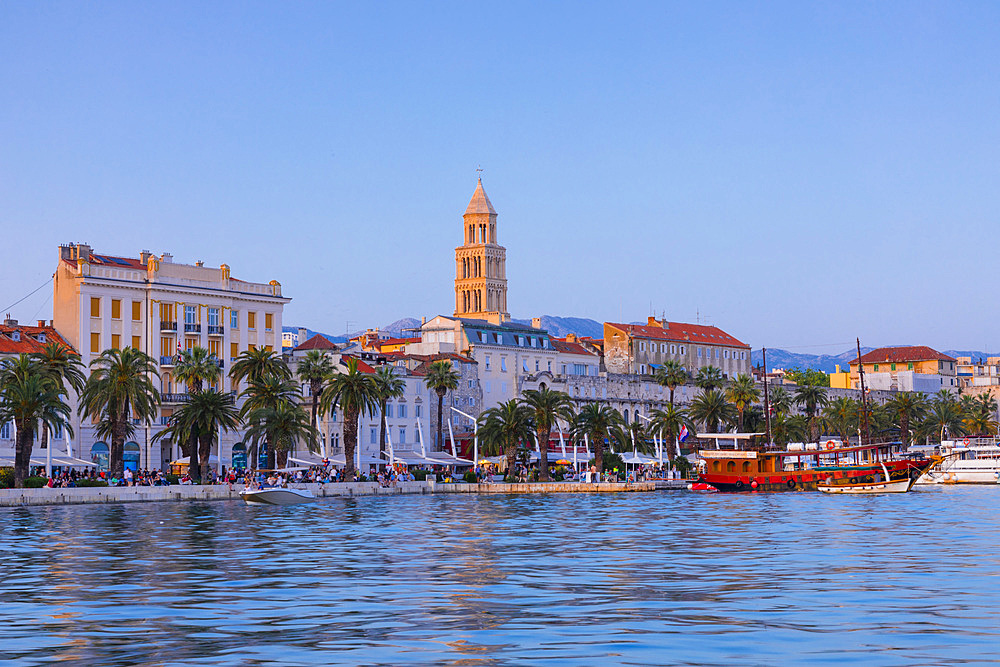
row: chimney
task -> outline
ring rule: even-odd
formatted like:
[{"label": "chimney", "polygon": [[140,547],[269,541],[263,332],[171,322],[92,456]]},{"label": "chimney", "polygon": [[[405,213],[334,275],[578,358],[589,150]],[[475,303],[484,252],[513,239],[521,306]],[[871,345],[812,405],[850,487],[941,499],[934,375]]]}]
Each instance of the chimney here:
[{"label": "chimney", "polygon": [[162,253],[161,256],[161,262],[166,263],[172,263],[173,258],[172,254],[168,253]]},{"label": "chimney", "polygon": [[141,250],[140,257],[141,262],[145,267],[148,263],[148,261],[151,256],[151,252],[148,250]]},{"label": "chimney", "polygon": [[531,324],[532,328],[539,329],[541,329],[541,318],[537,317],[533,317],[532,320]]},{"label": "chimney", "polygon": [[653,316],[649,316],[648,319],[647,326],[658,326],[662,328],[665,326],[662,320],[658,320]]},{"label": "chimney", "polygon": [[60,255],[60,259],[64,260],[75,261],[76,257],[74,256],[75,248],[73,242],[68,244],[60,245],[59,250]]},{"label": "chimney", "polygon": [[427,324],[426,323],[426,316],[422,316],[421,321],[421,325]]},{"label": "chimney", "polygon": [[195,264],[196,267],[202,267],[204,266],[204,262],[202,260],[198,260]]},{"label": "chimney", "polygon": [[304,343],[307,338],[307,329],[303,327],[298,327],[298,334],[299,344]]},{"label": "chimney", "polygon": [[91,249],[89,245],[85,244],[78,244],[77,249],[77,253],[78,259],[82,259],[89,262],[90,261]]},{"label": "chimney", "polygon": [[576,343],[577,341],[577,336],[573,333],[568,333],[566,337],[566,341],[572,343]]},{"label": "chimney", "polygon": [[46,321],[44,320],[38,320],[37,322],[37,326],[40,328],[44,328],[46,325]]},{"label": "chimney", "polygon": [[841,368],[839,364],[836,364],[835,367],[835,371],[836,373],[840,373],[841,372]]},{"label": "chimney", "polygon": [[18,325],[18,321],[11,318],[8,312],[4,321],[4,326],[15,327]]}]

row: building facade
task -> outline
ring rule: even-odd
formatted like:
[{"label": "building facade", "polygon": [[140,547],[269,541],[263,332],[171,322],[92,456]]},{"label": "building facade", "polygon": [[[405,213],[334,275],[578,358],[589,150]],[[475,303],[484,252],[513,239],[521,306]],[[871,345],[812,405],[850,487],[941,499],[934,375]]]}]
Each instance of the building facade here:
[{"label": "building facade", "polygon": [[714,326],[669,322],[649,316],[647,325],[604,323],[605,364],[609,373],[624,374],[649,375],[660,365],[670,360],[678,362],[693,376],[699,369],[710,366],[720,369],[726,379],[751,373],[750,346]]},{"label": "building facade", "polygon": [[879,348],[865,354],[851,361],[848,381],[851,389],[860,389],[859,368],[863,367],[865,376],[866,389],[892,391],[917,391],[927,393],[934,393],[943,389],[956,392],[959,386],[957,360],[926,346],[900,346]]},{"label": "building facade", "polygon": [[[283,296],[279,282],[255,283],[232,278],[228,264],[213,269],[202,264],[177,264],[168,252],[157,257],[144,250],[137,258],[97,254],[86,243],[61,245],[54,282],[54,326],[78,352],[86,366],[105,349],[130,347],[143,351],[159,363],[159,375],[155,380],[163,402],[154,424],[137,424],[135,436],[126,446],[141,467],[165,469],[165,464],[181,455],[177,443],[152,443],[152,437],[165,426],[171,413],[186,400],[186,386],[175,381],[172,374],[178,351],[199,346],[206,349],[219,360],[221,375],[215,389],[236,394],[241,388],[231,384],[227,371],[234,359],[245,350],[259,348],[282,351],[282,310],[291,299]],[[74,406],[74,426],[84,458],[102,456],[107,444],[96,439],[92,424],[80,424]],[[238,463],[243,446],[241,433],[222,433],[219,462],[227,468],[233,464],[234,446]]]},{"label": "building facade", "polygon": [[464,243],[455,250],[456,269],[455,288],[455,316],[460,317],[486,320],[498,324],[511,319],[507,310],[507,286],[505,260],[506,249],[498,244],[496,226],[497,214],[485,192],[480,179],[463,217],[463,231]]}]

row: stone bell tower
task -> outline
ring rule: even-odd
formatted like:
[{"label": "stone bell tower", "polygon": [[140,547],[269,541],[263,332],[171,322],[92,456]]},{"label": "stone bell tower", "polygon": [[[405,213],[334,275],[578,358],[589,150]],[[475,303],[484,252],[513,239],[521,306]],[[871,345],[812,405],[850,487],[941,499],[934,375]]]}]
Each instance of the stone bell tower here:
[{"label": "stone bell tower", "polygon": [[463,228],[464,244],[455,249],[456,267],[455,291],[456,301],[455,316],[488,320],[497,324],[511,319],[507,310],[507,285],[505,265],[505,248],[496,243],[496,226],[497,214],[485,192],[480,178],[473,196],[463,216]]}]

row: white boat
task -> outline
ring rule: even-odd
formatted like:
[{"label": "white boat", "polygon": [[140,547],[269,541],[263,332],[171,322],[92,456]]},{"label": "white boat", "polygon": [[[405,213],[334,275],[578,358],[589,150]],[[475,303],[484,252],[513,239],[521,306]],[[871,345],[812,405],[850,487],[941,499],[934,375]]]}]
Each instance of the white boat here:
[{"label": "white boat", "polygon": [[268,488],[246,488],[240,492],[241,498],[249,504],[289,505],[315,501],[315,497],[310,491],[302,489],[277,487]]},{"label": "white boat", "polygon": [[841,479],[839,483],[835,483],[831,480],[827,482],[820,482],[817,486],[818,490],[825,493],[838,494],[870,494],[905,493],[909,491],[915,480],[909,477],[901,479],[892,480],[888,470],[883,462],[881,466],[885,475],[883,479],[889,481],[881,481],[845,483]]},{"label": "white boat", "polygon": [[993,484],[1000,483],[1000,442],[995,438],[967,438],[963,440],[944,440],[938,450],[945,459],[919,478],[916,484]]}]

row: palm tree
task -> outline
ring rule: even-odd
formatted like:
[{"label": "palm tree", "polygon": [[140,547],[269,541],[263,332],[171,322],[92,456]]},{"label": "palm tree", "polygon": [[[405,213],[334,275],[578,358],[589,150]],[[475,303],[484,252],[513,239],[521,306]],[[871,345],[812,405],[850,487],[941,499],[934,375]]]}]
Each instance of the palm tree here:
[{"label": "palm tree", "polygon": [[793,403],[792,397],[784,387],[780,386],[776,386],[769,389],[769,407],[773,413],[779,413],[789,414]]},{"label": "palm tree", "polygon": [[759,399],[759,393],[755,381],[750,375],[740,374],[735,378],[725,390],[725,394],[728,401],[735,405],[738,413],[738,417],[737,428],[739,432],[743,432],[744,413],[747,406],[755,402]]},{"label": "palm tree", "polygon": [[790,416],[782,412],[778,412],[771,418],[772,436],[775,444],[783,447],[792,441],[804,441],[807,436],[809,425],[808,418],[804,415],[794,415]]},{"label": "palm tree", "polygon": [[479,440],[486,454],[502,453],[506,457],[508,478],[513,476],[515,459],[519,444],[529,442],[533,434],[533,423],[531,417],[531,411],[515,398],[481,413],[478,420],[479,424],[478,430]]},{"label": "palm tree", "polygon": [[704,424],[708,432],[718,432],[719,426],[733,423],[737,416],[736,408],[726,400],[725,394],[715,389],[710,389],[702,392],[691,404],[690,413],[691,418]]},{"label": "palm tree", "polygon": [[[181,352],[177,357],[173,374],[178,383],[186,384],[189,397],[201,392],[204,383],[214,384],[222,376],[218,361],[205,347],[195,346]],[[200,437],[199,433],[195,430],[190,432],[187,439],[187,452],[189,456],[189,472],[193,479],[201,479],[200,473],[196,475],[194,463]]]},{"label": "palm tree", "polygon": [[310,425],[314,428],[318,428],[318,409],[325,382],[333,375],[334,367],[330,356],[321,350],[309,350],[303,359],[298,362],[297,373],[300,382],[309,386],[311,399],[311,418]]},{"label": "palm tree", "polygon": [[654,375],[654,381],[659,385],[668,387],[670,404],[674,405],[674,394],[676,387],[684,384],[688,381],[689,377],[687,372],[679,362],[675,360],[669,360],[655,370]]},{"label": "palm tree", "polygon": [[[217,443],[216,437],[220,429],[235,430],[240,426],[239,412],[228,394],[224,394],[214,389],[209,389],[192,393],[186,402],[170,416],[168,427],[153,437],[154,442],[161,439],[169,438],[182,442],[197,441],[197,448],[191,450],[189,461],[189,471],[193,479],[203,480],[209,475],[212,446]],[[197,475],[195,463],[196,457],[198,462]]]},{"label": "palm tree", "polygon": [[[316,439],[316,429],[310,425],[309,415],[301,405],[293,402],[281,402],[274,406],[258,408],[248,415],[245,437],[251,442],[255,451],[260,442],[264,441],[268,443],[269,458],[272,452],[283,454],[295,450],[295,446],[298,441],[311,442]],[[346,460],[345,479],[353,479],[353,455]],[[345,434],[348,427],[345,422]],[[347,439],[345,435],[345,452]]]},{"label": "palm tree", "polygon": [[438,360],[430,364],[425,379],[425,385],[430,389],[436,392],[438,399],[437,426],[437,450],[443,450],[443,432],[442,428],[443,408],[443,400],[448,390],[456,390],[461,376],[454,370],[450,360]]},{"label": "palm tree", "polygon": [[65,390],[41,364],[37,359],[25,354],[9,358],[0,361],[0,423],[14,421],[17,431],[15,444],[14,483],[15,488],[22,488],[29,472],[31,452],[34,438],[40,424],[53,429],[65,428],[72,432],[69,422],[70,410],[64,400]]},{"label": "palm tree", "polygon": [[404,395],[406,386],[405,381],[396,374],[393,366],[383,365],[376,370],[374,378],[377,389],[381,416],[379,440],[380,450],[380,457],[384,459],[386,450],[386,434],[387,426],[386,413],[388,401]]},{"label": "palm tree", "polygon": [[678,408],[671,404],[663,410],[654,410],[651,414],[652,421],[651,426],[654,432],[665,432],[674,446],[674,450],[679,457],[680,451],[678,438],[682,428],[687,427],[690,436],[695,436],[696,428],[686,409]]},{"label": "palm tree", "polygon": [[712,366],[707,366],[699,369],[694,380],[695,384],[704,391],[710,391],[722,387],[725,383],[721,370]]},{"label": "palm tree", "polygon": [[911,424],[919,422],[925,415],[927,411],[927,400],[925,394],[918,392],[899,392],[886,402],[885,407],[888,413],[899,430],[901,440],[904,448],[909,448],[911,437]]},{"label": "palm tree", "polygon": [[[239,418],[249,421],[249,415],[255,411],[274,409],[287,404],[296,404],[300,395],[300,389],[294,380],[268,374],[262,377],[250,380],[247,387],[240,395],[243,399],[243,403],[239,411]],[[267,452],[268,459],[267,464],[268,468],[284,467],[288,460],[279,460],[276,450],[269,446]],[[309,442],[311,448],[314,443]],[[257,416],[269,413],[262,413]]]},{"label": "palm tree", "polygon": [[795,392],[794,398],[795,402],[804,408],[810,424],[810,439],[814,442],[818,442],[819,438],[819,430],[816,418],[818,414],[818,410],[826,406],[828,401],[827,394],[827,388],[813,385],[799,385]]},{"label": "palm tree", "polygon": [[358,441],[358,421],[361,413],[373,414],[378,405],[379,396],[378,389],[372,376],[358,370],[358,360],[352,357],[346,357],[347,373],[339,372],[334,374],[323,393],[321,401],[321,410],[325,413],[332,411],[339,404],[344,412],[343,432],[344,436],[345,470],[345,480],[352,481],[355,474],[354,456]]},{"label": "palm tree", "polygon": [[938,395],[937,400],[931,403],[921,430],[925,435],[932,433],[936,435],[940,441],[945,439],[946,432],[953,437],[967,434],[962,418],[962,414],[957,402],[950,397],[943,398]]},{"label": "palm tree", "polygon": [[[70,388],[78,395],[82,392],[86,379],[80,357],[69,346],[54,342],[45,345],[40,352],[34,353],[33,357],[40,363],[44,372],[55,380],[58,386],[62,387],[68,397]],[[50,432],[47,424],[43,422],[42,427],[41,448],[45,450],[48,446]]]},{"label": "palm tree", "polygon": [[552,390],[544,386],[537,390],[530,390],[523,392],[522,404],[530,410],[536,430],[537,442],[539,446],[540,458],[539,480],[544,482],[549,480],[547,452],[549,440],[553,426],[557,426],[559,418],[569,422],[572,418],[572,410],[573,402],[566,393]]},{"label": "palm tree", "polygon": [[575,438],[580,439],[586,437],[594,448],[595,464],[599,474],[603,472],[603,464],[604,442],[606,437],[609,443],[621,439],[621,432],[624,424],[621,414],[615,410],[605,405],[597,403],[589,403],[578,412],[573,422],[573,433]]},{"label": "palm tree", "polygon": [[97,430],[99,437],[107,437],[111,440],[110,457],[110,473],[119,477],[123,471],[123,451],[125,439],[134,433],[133,418],[143,421],[152,421],[159,403],[159,393],[151,379],[158,376],[157,365],[150,356],[129,346],[121,350],[107,349],[90,362],[91,372],[80,398],[80,412],[84,418],[100,419]]},{"label": "palm tree", "polygon": [[849,444],[849,434],[856,428],[858,421],[857,401],[847,397],[839,397],[828,403],[823,412],[823,423],[839,435],[845,446]]},{"label": "palm tree", "polygon": [[262,347],[261,348],[249,349],[240,354],[232,366],[229,373],[234,390],[244,381],[250,382],[254,380],[259,380],[268,376],[274,376],[287,380],[291,379],[292,375],[287,365],[277,353]]}]

